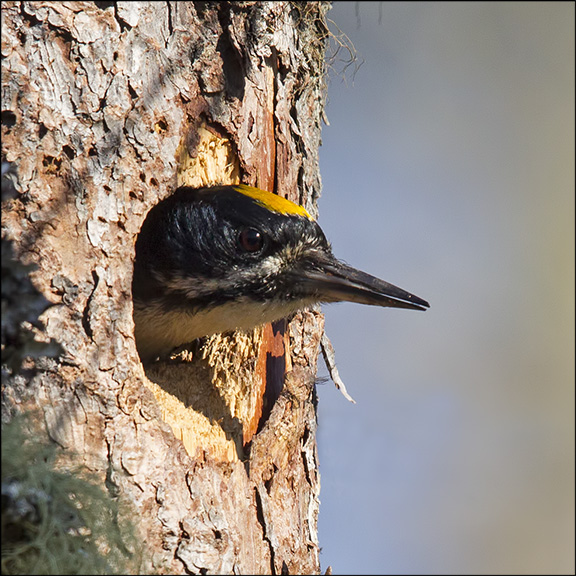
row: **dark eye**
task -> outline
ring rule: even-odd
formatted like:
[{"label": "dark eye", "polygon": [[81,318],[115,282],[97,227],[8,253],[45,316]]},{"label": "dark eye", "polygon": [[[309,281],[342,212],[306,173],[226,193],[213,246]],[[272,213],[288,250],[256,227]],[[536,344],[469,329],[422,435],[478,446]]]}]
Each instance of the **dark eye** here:
[{"label": "dark eye", "polygon": [[253,253],[259,251],[263,248],[264,242],[264,237],[261,232],[254,228],[245,228],[240,232],[239,237],[239,243],[242,249],[247,252]]}]

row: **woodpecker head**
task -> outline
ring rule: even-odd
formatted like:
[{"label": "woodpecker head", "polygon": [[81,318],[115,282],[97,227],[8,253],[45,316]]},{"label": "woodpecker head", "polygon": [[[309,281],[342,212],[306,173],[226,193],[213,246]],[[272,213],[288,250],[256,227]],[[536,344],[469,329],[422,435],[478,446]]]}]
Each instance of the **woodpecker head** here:
[{"label": "woodpecker head", "polygon": [[372,305],[423,310],[429,306],[427,302],[399,288],[353,268],[336,259],[320,227],[304,208],[271,193],[244,185],[196,189],[183,187],[151,210],[142,227],[136,245],[133,285],[135,336],[140,356],[144,362],[167,353],[173,348],[203,336],[239,329],[247,329],[285,317],[304,307],[320,302],[348,301]]}]

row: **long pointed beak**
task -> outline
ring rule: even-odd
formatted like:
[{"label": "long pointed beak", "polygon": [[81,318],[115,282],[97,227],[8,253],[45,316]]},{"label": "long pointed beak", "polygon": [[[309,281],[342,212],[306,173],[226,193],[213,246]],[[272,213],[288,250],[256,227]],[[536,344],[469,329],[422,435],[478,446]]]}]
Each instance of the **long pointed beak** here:
[{"label": "long pointed beak", "polygon": [[418,310],[424,310],[429,307],[429,303],[422,299],[400,288],[354,268],[334,259],[334,261],[323,263],[320,269],[304,271],[299,280],[306,290],[317,295],[320,301],[327,302],[347,301],[376,306],[404,308]]}]

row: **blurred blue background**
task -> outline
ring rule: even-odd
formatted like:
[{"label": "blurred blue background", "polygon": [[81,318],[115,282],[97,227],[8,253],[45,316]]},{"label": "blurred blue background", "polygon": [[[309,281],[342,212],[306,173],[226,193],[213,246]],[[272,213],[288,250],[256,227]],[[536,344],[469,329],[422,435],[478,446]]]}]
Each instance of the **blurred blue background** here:
[{"label": "blurred blue background", "polygon": [[319,221],[341,259],[430,301],[431,307],[426,313],[346,304],[325,306],[327,332],[334,345],[340,373],[357,405],[349,404],[329,381],[319,387],[319,445],[321,480],[320,538],[322,570],[331,565],[335,574],[414,573],[574,574],[574,125],[574,3],[440,3],[336,2],[329,14],[333,34],[345,33],[355,47],[357,60],[345,70],[346,49],[341,49],[332,63],[321,159],[323,186]]}]

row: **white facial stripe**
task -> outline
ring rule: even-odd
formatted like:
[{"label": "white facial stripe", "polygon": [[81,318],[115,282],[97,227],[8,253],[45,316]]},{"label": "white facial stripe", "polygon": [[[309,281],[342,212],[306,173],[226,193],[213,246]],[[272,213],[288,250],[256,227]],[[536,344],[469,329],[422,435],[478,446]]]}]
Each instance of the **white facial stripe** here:
[{"label": "white facial stripe", "polygon": [[245,268],[237,267],[231,270],[229,275],[216,279],[198,275],[192,276],[177,275],[169,279],[162,279],[161,282],[166,285],[169,289],[178,292],[183,292],[188,298],[192,299],[235,289],[239,282],[248,284],[258,280],[270,278],[275,276],[287,268],[288,264],[286,260],[280,255],[272,255],[265,258],[256,265],[250,268]]},{"label": "white facial stripe", "polygon": [[194,276],[177,275],[169,279],[157,277],[161,284],[165,284],[172,291],[182,293],[190,299],[200,298],[223,292],[229,292],[235,290],[239,283],[248,284],[266,281],[287,271],[306,256],[307,251],[314,258],[316,249],[304,244],[285,246],[280,252],[268,256],[249,267],[237,266],[232,268],[227,276],[217,279],[198,275]]}]

